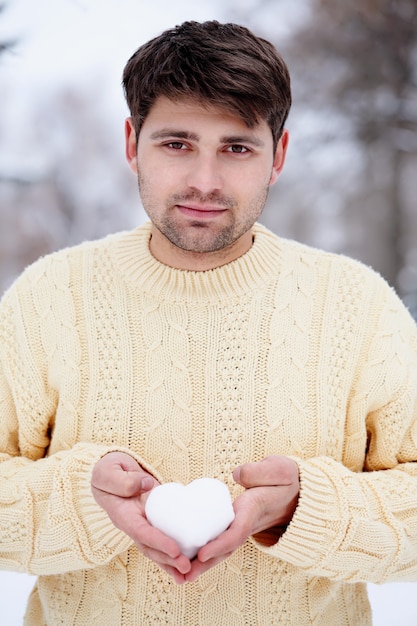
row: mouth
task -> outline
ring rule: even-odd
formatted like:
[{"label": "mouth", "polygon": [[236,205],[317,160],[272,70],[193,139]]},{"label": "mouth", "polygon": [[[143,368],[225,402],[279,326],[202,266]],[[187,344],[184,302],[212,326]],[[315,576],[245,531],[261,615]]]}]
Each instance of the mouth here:
[{"label": "mouth", "polygon": [[179,204],[175,207],[184,215],[195,218],[204,219],[208,219],[219,216],[227,211],[227,209],[223,207],[219,207],[211,205],[185,205]]}]

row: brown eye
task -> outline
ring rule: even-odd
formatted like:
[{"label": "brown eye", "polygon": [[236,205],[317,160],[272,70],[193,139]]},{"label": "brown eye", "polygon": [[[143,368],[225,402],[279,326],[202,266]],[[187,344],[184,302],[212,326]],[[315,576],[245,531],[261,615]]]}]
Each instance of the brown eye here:
[{"label": "brown eye", "polygon": [[184,143],[177,141],[175,142],[171,142],[167,144],[168,147],[173,149],[174,150],[179,150],[186,149],[186,145]]},{"label": "brown eye", "polygon": [[243,154],[247,152],[248,152],[248,150],[245,146],[237,144],[235,144],[230,146],[229,146],[227,150],[230,152],[237,154]]}]

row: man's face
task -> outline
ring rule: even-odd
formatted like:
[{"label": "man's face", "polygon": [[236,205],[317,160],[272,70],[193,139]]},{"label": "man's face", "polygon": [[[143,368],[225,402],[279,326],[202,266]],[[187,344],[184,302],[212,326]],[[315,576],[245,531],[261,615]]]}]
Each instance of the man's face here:
[{"label": "man's face", "polygon": [[143,124],[137,142],[130,118],[126,123],[126,152],[131,168],[138,175],[139,187],[143,205],[152,223],[151,253],[161,262],[180,269],[203,270],[226,264],[244,254],[252,244],[251,228],[262,212],[270,186],[276,179],[284,163],[288,134],[284,132],[274,155],[271,130],[265,121],[250,129],[238,116],[215,107],[205,107],[197,101],[189,100],[173,101],[161,96],[153,106]]}]

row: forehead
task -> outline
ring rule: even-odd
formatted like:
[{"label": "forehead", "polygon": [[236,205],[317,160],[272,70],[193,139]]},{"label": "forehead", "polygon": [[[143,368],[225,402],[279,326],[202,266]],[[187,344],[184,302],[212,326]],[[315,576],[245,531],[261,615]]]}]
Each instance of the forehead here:
[{"label": "forehead", "polygon": [[204,129],[222,134],[233,129],[247,135],[255,136],[260,135],[273,137],[267,122],[263,121],[249,127],[246,122],[233,111],[198,99],[185,98],[172,100],[165,96],[160,96],[152,106],[142,126],[141,132],[150,133],[161,130],[161,128],[175,128],[204,133]]}]

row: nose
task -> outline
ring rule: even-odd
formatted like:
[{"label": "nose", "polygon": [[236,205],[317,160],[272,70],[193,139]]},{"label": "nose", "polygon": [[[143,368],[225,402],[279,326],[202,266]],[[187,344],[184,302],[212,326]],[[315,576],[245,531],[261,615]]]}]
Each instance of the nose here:
[{"label": "nose", "polygon": [[220,165],[217,160],[216,156],[210,156],[206,154],[200,154],[195,157],[190,165],[190,169],[187,175],[186,183],[191,188],[196,189],[203,194],[207,194],[214,191],[222,189],[223,183],[220,169]]}]

